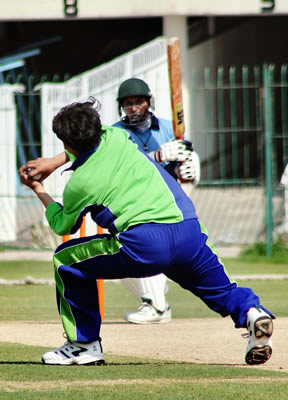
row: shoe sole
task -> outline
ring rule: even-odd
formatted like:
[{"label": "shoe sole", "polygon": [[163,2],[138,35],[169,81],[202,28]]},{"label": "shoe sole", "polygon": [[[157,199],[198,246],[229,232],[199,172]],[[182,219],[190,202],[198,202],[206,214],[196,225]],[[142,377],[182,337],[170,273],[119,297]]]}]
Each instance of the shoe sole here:
[{"label": "shoe sole", "polygon": [[[261,345],[255,346],[249,350],[245,357],[246,363],[250,365],[257,365],[262,364],[268,361],[272,354],[272,347],[267,344],[265,345]],[[271,338],[273,331],[273,323],[271,318],[264,316],[266,317],[261,317],[256,320],[254,324],[254,329],[256,339]]]},{"label": "shoe sole", "polygon": [[245,360],[247,364],[252,365],[256,365],[263,364],[269,360],[272,354],[272,349],[270,346],[266,345],[267,346],[255,347],[249,350],[249,351],[246,355]]},{"label": "shoe sole", "polygon": [[126,321],[130,323],[143,325],[150,324],[165,324],[170,322],[171,321],[171,317],[170,319],[165,318],[167,319],[165,319],[146,321],[132,320],[126,319]]},{"label": "shoe sole", "polygon": [[63,360],[58,360],[60,361],[52,360],[44,360],[42,357],[42,363],[48,365],[64,365],[69,366],[78,365],[93,366],[104,365],[105,363],[105,359],[95,360],[90,361],[85,358],[86,359],[76,359],[78,358]]}]

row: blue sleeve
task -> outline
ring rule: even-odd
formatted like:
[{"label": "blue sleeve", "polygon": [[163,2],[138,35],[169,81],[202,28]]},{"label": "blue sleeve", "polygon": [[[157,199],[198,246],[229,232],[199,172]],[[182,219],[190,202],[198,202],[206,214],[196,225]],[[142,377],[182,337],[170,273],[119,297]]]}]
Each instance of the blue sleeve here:
[{"label": "blue sleeve", "polygon": [[160,131],[163,138],[165,138],[165,142],[164,140],[163,143],[171,141],[175,139],[175,136],[173,130],[173,126],[172,121],[164,119],[158,119]]}]

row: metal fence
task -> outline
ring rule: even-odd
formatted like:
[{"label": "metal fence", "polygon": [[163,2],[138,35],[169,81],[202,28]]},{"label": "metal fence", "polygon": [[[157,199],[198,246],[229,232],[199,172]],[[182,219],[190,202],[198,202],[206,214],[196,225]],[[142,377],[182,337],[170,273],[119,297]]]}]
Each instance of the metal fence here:
[{"label": "metal fence", "polygon": [[199,75],[195,70],[192,74],[193,129],[195,138],[199,138],[197,143],[202,151],[204,162],[202,166],[202,184],[229,184],[256,184],[263,180],[263,135],[263,109],[261,99],[261,93],[263,89],[261,78],[261,69],[257,66],[251,69],[247,66],[243,66],[240,70],[233,66],[227,69],[220,67],[215,70],[206,67]]},{"label": "metal fence", "polygon": [[[265,122],[265,169],[266,209],[266,240],[267,256],[272,254],[273,230],[280,233],[287,232],[287,206],[288,198],[287,194],[288,186],[288,182],[283,181],[283,173],[287,165],[288,159],[288,111],[287,106],[288,96],[288,66],[286,65],[277,68],[276,65],[264,65],[264,100]],[[283,206],[279,209],[277,205],[279,202]],[[279,181],[283,184],[279,186]],[[284,225],[286,229],[280,227]]]},{"label": "metal fence", "polygon": [[[202,173],[201,186],[259,186],[263,188],[265,196],[265,216],[264,227],[267,246],[267,254],[270,255],[273,234],[286,218],[285,211],[285,187],[280,185],[281,177],[288,161],[288,96],[288,65],[281,65],[266,64],[262,66],[249,67],[245,65],[240,68],[233,66],[225,69],[221,66],[215,69],[205,68],[201,73],[192,71],[192,95],[194,130],[193,134],[196,140],[202,156]],[[242,214],[244,218],[247,204],[243,201]]]}]

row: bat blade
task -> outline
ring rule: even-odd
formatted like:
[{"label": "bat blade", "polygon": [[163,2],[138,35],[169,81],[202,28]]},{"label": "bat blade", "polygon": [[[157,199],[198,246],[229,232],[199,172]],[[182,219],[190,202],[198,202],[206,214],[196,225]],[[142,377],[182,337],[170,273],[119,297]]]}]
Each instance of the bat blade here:
[{"label": "bat blade", "polygon": [[183,105],[182,90],[181,60],[180,59],[180,41],[176,36],[168,40],[168,70],[170,89],[171,106],[173,126],[174,134],[177,139],[183,139],[185,130],[184,115]]}]

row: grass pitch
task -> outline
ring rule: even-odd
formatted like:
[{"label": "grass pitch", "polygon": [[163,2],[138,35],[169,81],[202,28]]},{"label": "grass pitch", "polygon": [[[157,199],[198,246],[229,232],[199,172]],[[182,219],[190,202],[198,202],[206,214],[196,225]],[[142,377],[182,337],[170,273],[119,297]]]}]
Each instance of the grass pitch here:
[{"label": "grass pitch", "polygon": [[170,400],[187,399],[204,400],[219,399],[223,400],[256,398],[261,400],[282,399],[287,399],[288,381],[288,374],[271,371],[259,370],[251,368],[225,367],[187,363],[160,361],[127,357],[108,356],[106,365],[96,367],[92,366],[88,367],[78,366],[69,367],[57,366],[45,366],[40,363],[38,357],[39,353],[48,350],[44,348],[0,343],[0,399],[7,399],[75,399],[114,399],[121,400],[166,399]]},{"label": "grass pitch", "polygon": [[[272,399],[283,400],[288,399],[288,373],[248,367],[205,365],[183,362],[163,361],[131,357],[117,356],[108,353],[105,357],[107,365],[98,367],[83,367],[43,366],[38,356],[49,348],[0,342],[0,399],[30,399],[79,399],[88,400],[93,399],[122,400],[165,399],[170,400],[190,399],[204,400],[219,399],[223,400],[256,398],[260,400]],[[0,320],[21,321],[45,321],[58,320],[55,302],[55,287],[46,285],[27,285],[23,286],[1,286],[0,295]],[[269,281],[243,281],[240,286],[250,286],[259,294],[264,304],[279,316],[288,316],[287,303],[287,280],[278,280]],[[171,282],[167,298],[173,307],[173,318],[211,317],[216,316],[201,301]],[[106,282],[105,287],[105,319],[120,319],[125,312],[137,309],[138,303],[121,283]],[[0,279],[21,279],[28,275],[38,278],[54,278],[51,263],[41,262],[0,262]],[[237,260],[224,260],[230,274],[264,273],[288,274],[288,264],[259,264],[247,263]]]}]

